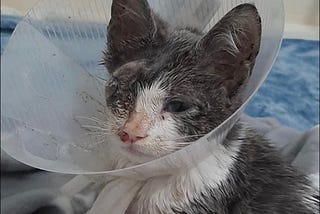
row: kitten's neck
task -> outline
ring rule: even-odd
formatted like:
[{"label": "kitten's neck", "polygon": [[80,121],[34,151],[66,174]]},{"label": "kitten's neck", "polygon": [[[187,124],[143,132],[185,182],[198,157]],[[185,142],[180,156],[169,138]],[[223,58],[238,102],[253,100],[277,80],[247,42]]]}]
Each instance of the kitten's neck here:
[{"label": "kitten's neck", "polygon": [[[134,205],[131,209],[135,211],[135,213],[143,213],[143,210],[148,210],[152,213],[158,213],[157,210],[159,209],[168,213],[172,213],[172,208],[174,208],[178,211],[187,205],[185,203],[192,204],[191,200],[195,200],[200,199],[204,195],[208,195],[217,190],[215,194],[215,199],[218,201],[226,197],[227,192],[218,191],[221,187],[228,188],[227,181],[230,177],[230,171],[237,157],[241,143],[239,139],[243,132],[240,126],[238,125],[233,128],[223,144],[216,144],[214,150],[215,152],[210,156],[201,162],[196,164],[195,167],[188,169],[183,169],[175,174],[170,176],[156,177],[146,180],[145,183],[134,201]],[[159,201],[165,202],[159,205]]]}]

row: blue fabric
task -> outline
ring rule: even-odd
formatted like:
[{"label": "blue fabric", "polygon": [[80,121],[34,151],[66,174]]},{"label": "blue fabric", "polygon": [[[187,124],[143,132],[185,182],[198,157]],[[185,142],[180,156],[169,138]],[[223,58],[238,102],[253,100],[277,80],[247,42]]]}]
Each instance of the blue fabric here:
[{"label": "blue fabric", "polygon": [[255,117],[272,117],[276,118],[284,125],[303,131],[308,129],[319,123],[319,41],[302,40],[294,39],[284,39],[278,56],[274,65],[267,79],[249,104],[245,111],[249,115]]},{"label": "blue fabric", "polygon": [[1,50],[1,54],[3,53],[6,46],[14,29],[17,24],[21,19],[22,18],[14,16],[6,15],[1,15]]},{"label": "blue fabric", "polygon": [[[319,123],[319,41],[315,41],[291,39],[284,39],[277,59],[269,75],[264,83],[247,107],[245,111],[248,115],[255,117],[272,117],[278,120],[284,125],[303,131],[309,129]],[[20,18],[11,16],[1,15],[1,54],[2,54],[12,32]]]}]

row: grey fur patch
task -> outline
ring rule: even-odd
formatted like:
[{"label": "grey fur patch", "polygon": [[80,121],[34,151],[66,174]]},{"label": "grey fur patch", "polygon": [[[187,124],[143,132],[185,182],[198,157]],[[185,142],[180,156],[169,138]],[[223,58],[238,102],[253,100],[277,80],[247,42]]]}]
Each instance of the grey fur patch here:
[{"label": "grey fur patch", "polygon": [[[112,16],[108,29],[108,47],[105,53],[104,62],[112,77],[106,88],[106,100],[108,106],[116,117],[126,118],[134,108],[137,97],[137,90],[151,85],[157,81],[162,83],[168,95],[167,100],[174,98],[186,100],[192,105],[190,109],[172,115],[182,136],[207,134],[230,116],[241,104],[241,90],[250,77],[260,47],[261,31],[261,21],[255,6],[248,4],[241,5],[233,9],[222,19],[205,35],[196,30],[188,28],[171,28],[155,14],[151,11],[146,0],[114,0],[112,7]],[[309,183],[305,177],[279,158],[278,153],[262,138],[256,135],[254,131],[248,131],[245,136],[238,156],[227,180],[215,189],[206,189],[210,194],[197,195],[185,203],[185,207],[175,208],[175,213],[280,213],[312,213],[317,211],[307,208],[317,206],[318,201],[310,199],[308,205],[304,200],[306,195],[310,196]],[[229,134],[228,138],[235,139],[241,137],[237,133],[238,123]],[[227,138],[223,145],[228,147],[230,143]],[[189,138],[190,143],[199,137]]]}]

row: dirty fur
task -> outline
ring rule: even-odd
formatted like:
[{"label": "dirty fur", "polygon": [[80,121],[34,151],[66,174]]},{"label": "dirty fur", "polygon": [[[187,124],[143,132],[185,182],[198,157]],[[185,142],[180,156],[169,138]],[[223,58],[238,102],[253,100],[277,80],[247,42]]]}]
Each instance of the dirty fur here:
[{"label": "dirty fur", "polygon": [[[191,143],[215,128],[230,116],[240,105],[242,100],[241,91],[250,77],[260,47],[261,31],[261,21],[255,6],[250,4],[243,4],[228,12],[206,35],[195,29],[170,26],[151,10],[146,0],[114,0],[112,6],[112,15],[108,28],[108,39],[103,61],[111,77],[105,91],[110,131],[109,135],[114,153],[119,152],[119,162],[125,162],[127,166],[152,160],[173,152]],[[174,175],[150,178],[144,184],[131,204],[126,213],[178,213],[182,214],[211,213],[276,213],[280,214],[299,213],[318,213],[318,199],[307,178],[281,159],[277,151],[264,139],[256,134],[253,128],[244,127],[239,121],[232,129],[223,143],[216,146],[214,155],[193,169],[182,169]],[[148,137],[126,147],[132,147],[142,155],[135,155],[123,151],[123,144],[117,135],[118,132],[134,111],[143,112],[147,119]]]}]

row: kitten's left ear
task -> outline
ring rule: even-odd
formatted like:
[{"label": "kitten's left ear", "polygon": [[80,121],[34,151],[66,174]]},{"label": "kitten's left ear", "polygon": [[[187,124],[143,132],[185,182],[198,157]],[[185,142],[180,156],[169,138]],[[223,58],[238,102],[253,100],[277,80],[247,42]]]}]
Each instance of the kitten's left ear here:
[{"label": "kitten's left ear", "polygon": [[160,40],[161,34],[164,35],[165,23],[156,16],[150,8],[147,0],[113,0],[111,11],[111,19],[108,26],[107,39],[107,50],[105,54],[105,63],[108,69],[111,73],[118,67],[125,63],[138,57],[139,52],[146,51],[144,50]]},{"label": "kitten's left ear", "polygon": [[231,97],[236,94],[239,88],[243,85],[250,75],[255,62],[256,57],[259,51],[261,36],[261,21],[257,10],[255,6],[251,4],[243,4],[238,6],[229,12],[199,41],[198,47],[203,54],[202,60],[203,66],[211,68],[214,73],[218,78],[216,86],[225,88],[228,96]]}]

